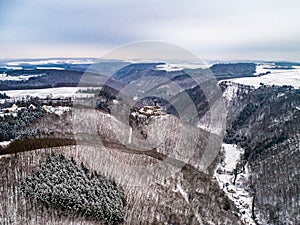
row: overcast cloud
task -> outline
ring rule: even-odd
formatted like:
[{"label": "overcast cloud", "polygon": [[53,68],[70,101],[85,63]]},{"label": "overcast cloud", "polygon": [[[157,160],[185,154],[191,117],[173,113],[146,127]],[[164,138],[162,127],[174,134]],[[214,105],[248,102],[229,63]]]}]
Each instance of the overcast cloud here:
[{"label": "overcast cloud", "polygon": [[129,42],[147,40],[155,40],[169,42],[188,49],[205,59],[220,59],[224,60],[237,59],[268,59],[300,61],[300,1],[296,0],[254,0],[250,1],[240,0],[195,0],[187,1],[177,0],[165,1],[151,0],[147,1],[137,0],[125,0],[121,1],[107,0],[87,0],[83,1],[65,0],[0,0],[0,58],[45,57],[99,57],[112,48]]}]

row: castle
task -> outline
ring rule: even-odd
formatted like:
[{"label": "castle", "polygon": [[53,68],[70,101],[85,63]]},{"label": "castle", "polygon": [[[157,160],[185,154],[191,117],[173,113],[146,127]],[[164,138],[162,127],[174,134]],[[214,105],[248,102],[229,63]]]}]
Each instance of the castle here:
[{"label": "castle", "polygon": [[158,116],[165,115],[165,114],[162,110],[162,108],[158,105],[157,100],[154,100],[153,102],[153,106],[144,106],[138,109],[136,113],[140,115],[142,115],[148,117],[148,118],[152,116]]}]

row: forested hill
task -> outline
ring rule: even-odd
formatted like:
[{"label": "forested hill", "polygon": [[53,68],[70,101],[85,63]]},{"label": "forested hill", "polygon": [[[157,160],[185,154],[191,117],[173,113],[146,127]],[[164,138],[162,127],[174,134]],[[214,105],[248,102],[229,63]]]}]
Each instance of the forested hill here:
[{"label": "forested hill", "polygon": [[[80,85],[93,86],[104,83],[107,78],[111,76],[110,80],[117,81],[125,84],[146,77],[162,77],[181,84],[184,88],[189,87],[191,80],[189,75],[192,74],[200,77],[209,74],[215,76],[217,79],[232,78],[247,76],[252,76],[255,72],[256,64],[252,63],[239,63],[217,64],[208,69],[186,69],[170,71],[157,68],[165,63],[144,63],[122,64],[118,62],[111,71],[108,64],[98,64],[96,73],[92,66],[88,70],[88,66],[77,68],[73,66],[68,67],[65,65],[63,69],[52,69],[51,67],[42,69],[36,69],[36,67],[26,67],[22,69],[10,69],[0,70],[0,90],[32,89],[56,87],[72,87]],[[85,83],[82,79],[83,75],[88,78],[89,82]],[[111,72],[115,70],[118,72]],[[121,68],[118,70],[115,68]]]},{"label": "forested hill", "polygon": [[[52,69],[46,70],[14,70],[7,72],[7,76],[9,76],[10,80],[0,80],[0,90],[7,90],[28,89],[48,88],[55,87],[77,87],[82,77],[85,73],[80,71],[58,70]],[[93,80],[93,82],[85,83],[88,86],[93,86],[97,84],[97,80],[101,82],[106,79],[106,76],[100,74],[88,73],[87,76],[94,77],[89,80]],[[22,77],[22,80],[17,78]]]}]

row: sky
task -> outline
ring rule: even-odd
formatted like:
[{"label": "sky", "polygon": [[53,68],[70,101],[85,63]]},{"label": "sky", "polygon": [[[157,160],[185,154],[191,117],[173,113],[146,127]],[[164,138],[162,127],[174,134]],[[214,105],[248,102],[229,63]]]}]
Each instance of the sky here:
[{"label": "sky", "polygon": [[83,1],[75,0],[0,0],[0,58],[82,57],[99,57],[120,45],[133,42],[147,40],[161,41],[177,45],[194,53],[200,58],[206,60],[279,60],[300,61],[300,0],[226,0],[191,0],[187,1],[179,0],[119,0],[87,0]]}]

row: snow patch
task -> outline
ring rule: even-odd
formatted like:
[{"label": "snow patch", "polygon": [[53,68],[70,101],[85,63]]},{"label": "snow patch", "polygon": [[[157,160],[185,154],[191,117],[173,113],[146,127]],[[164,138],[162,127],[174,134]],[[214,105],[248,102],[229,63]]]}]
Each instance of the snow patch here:
[{"label": "snow patch", "polygon": [[3,67],[0,68],[3,68],[11,70],[22,70],[23,68],[24,67],[16,66],[7,66]]},{"label": "snow patch", "polygon": [[[0,146],[2,147],[6,147],[12,142],[10,141],[2,141],[1,143],[0,141]],[[1,157],[1,156],[0,155],[0,157]]]},{"label": "snow patch", "polygon": [[233,84],[230,82],[228,83],[232,85],[228,85],[224,92],[223,93],[223,98],[228,101],[232,101],[232,99],[236,98],[238,90],[239,89],[237,85]]},{"label": "snow patch", "polygon": [[112,103],[113,101],[113,104],[119,104],[119,101],[115,99],[113,99]]},{"label": "snow patch", "polygon": [[258,63],[256,66],[256,73],[254,75],[258,76],[269,73],[270,71],[270,69],[274,69],[275,65],[275,63]]},{"label": "snow patch", "polygon": [[132,140],[132,127],[129,128],[129,133],[128,144],[131,144]]},{"label": "snow patch", "polygon": [[43,98],[46,98],[50,96],[53,98],[55,98],[80,97],[78,98],[85,97],[94,96],[94,94],[85,93],[81,93],[78,91],[84,89],[81,87],[62,87],[60,88],[55,88],[39,89],[19,90],[11,90],[5,91],[6,94],[12,98],[24,98],[28,96]]},{"label": "snow patch", "polygon": [[225,153],[225,164],[224,166],[225,170],[229,171],[233,171],[236,167],[239,160],[240,160],[242,153],[243,155],[243,150],[239,148],[235,145],[229,144],[223,144],[223,146]]},{"label": "snow patch", "polygon": [[169,72],[176,71],[180,71],[184,69],[181,67],[175,66],[177,65],[169,64],[161,64],[163,65],[158,65],[156,66],[157,70],[160,70]]},{"label": "snow patch", "polygon": [[176,187],[179,192],[187,203],[189,204],[188,193],[187,193],[182,189],[181,185],[177,183]]},{"label": "snow patch", "polygon": [[63,106],[54,107],[52,106],[43,105],[42,107],[46,112],[55,114],[59,116],[63,115],[62,114],[71,110],[71,107]]},{"label": "snow patch", "polygon": [[277,98],[281,98],[281,97],[285,96],[285,93],[278,93]]}]

